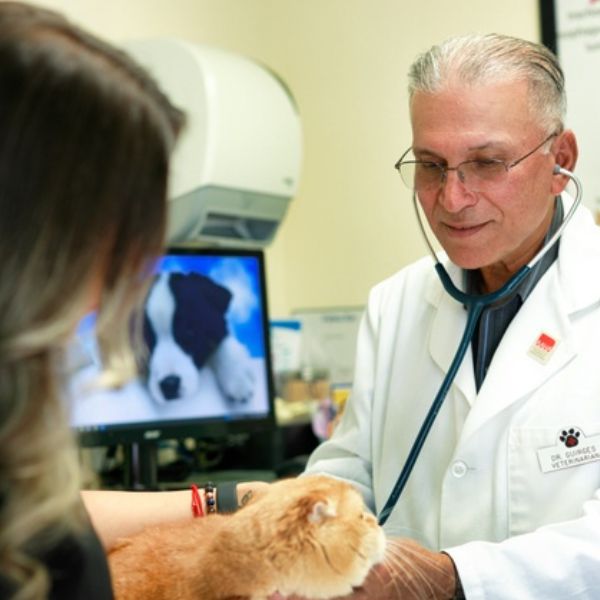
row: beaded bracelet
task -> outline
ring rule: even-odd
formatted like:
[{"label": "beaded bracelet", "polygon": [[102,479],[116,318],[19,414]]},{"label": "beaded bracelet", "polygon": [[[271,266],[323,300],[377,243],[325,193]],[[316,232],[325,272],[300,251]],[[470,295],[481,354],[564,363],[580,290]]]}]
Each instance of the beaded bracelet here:
[{"label": "beaded bracelet", "polygon": [[206,509],[208,514],[213,514],[217,512],[216,495],[216,486],[211,482],[207,482],[204,486],[206,505]]},{"label": "beaded bracelet", "polygon": [[[216,493],[216,487],[211,481],[202,486],[204,491],[206,510],[206,514],[213,514],[217,512]],[[194,517],[204,517],[205,515],[202,499],[200,495],[199,489],[196,484],[192,484],[191,487],[192,498],[191,503],[191,509]]]}]

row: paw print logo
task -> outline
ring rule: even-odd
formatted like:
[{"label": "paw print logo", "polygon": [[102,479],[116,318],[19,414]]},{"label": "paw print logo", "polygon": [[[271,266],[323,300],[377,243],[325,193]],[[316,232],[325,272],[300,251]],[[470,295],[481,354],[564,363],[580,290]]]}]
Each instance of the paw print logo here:
[{"label": "paw print logo", "polygon": [[570,428],[569,430],[562,430],[560,437],[560,441],[564,443],[565,446],[569,448],[577,446],[579,442],[579,438],[581,433],[578,429],[574,428]]}]

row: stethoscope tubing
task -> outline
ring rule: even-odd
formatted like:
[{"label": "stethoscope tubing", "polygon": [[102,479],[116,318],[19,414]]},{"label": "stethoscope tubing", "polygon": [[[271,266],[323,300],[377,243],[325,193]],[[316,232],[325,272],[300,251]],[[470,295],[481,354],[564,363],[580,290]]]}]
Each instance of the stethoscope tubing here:
[{"label": "stethoscope tubing", "polygon": [[385,504],[378,517],[379,524],[383,525],[388,519],[403,491],[427,438],[472,340],[478,320],[484,308],[498,301],[509,297],[534,267],[558,240],[580,205],[582,197],[582,187],[580,181],[573,173],[556,165],[553,173],[568,176],[574,184],[576,189],[575,199],[561,225],[537,254],[511,277],[499,290],[483,295],[469,294],[458,289],[439,260],[427,236],[419,211],[416,193],[412,195],[419,225],[427,245],[434,259],[434,267],[446,292],[454,299],[467,307],[467,322],[459,345],[445,377],[416,436],[399,476]]}]

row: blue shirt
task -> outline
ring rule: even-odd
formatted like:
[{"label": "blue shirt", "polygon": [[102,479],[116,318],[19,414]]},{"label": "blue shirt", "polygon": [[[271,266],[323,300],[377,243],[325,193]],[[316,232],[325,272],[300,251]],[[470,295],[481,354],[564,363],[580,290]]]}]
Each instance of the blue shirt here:
[{"label": "blue shirt", "polygon": [[[492,360],[494,353],[510,323],[534,287],[558,256],[559,244],[559,239],[537,264],[533,267],[528,275],[515,290],[512,295],[483,309],[476,327],[472,341],[472,349],[476,389],[480,389]],[[481,275],[479,270],[464,270],[464,276],[465,288],[469,294],[481,294]],[[558,196],[555,200],[555,209],[552,221],[544,240],[545,244],[562,224],[564,212],[562,202]]]}]

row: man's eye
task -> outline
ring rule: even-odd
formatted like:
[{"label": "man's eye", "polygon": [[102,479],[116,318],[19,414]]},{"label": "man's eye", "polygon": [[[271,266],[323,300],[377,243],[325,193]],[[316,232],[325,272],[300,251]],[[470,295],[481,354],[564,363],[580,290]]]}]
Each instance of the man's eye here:
[{"label": "man's eye", "polygon": [[480,160],[476,160],[471,162],[471,168],[482,171],[496,170],[500,170],[504,168],[502,162],[495,159],[484,159]]},{"label": "man's eye", "polygon": [[418,167],[423,170],[425,171],[430,170],[437,170],[442,166],[438,164],[433,162],[428,162],[424,161],[419,163],[418,162]]}]

